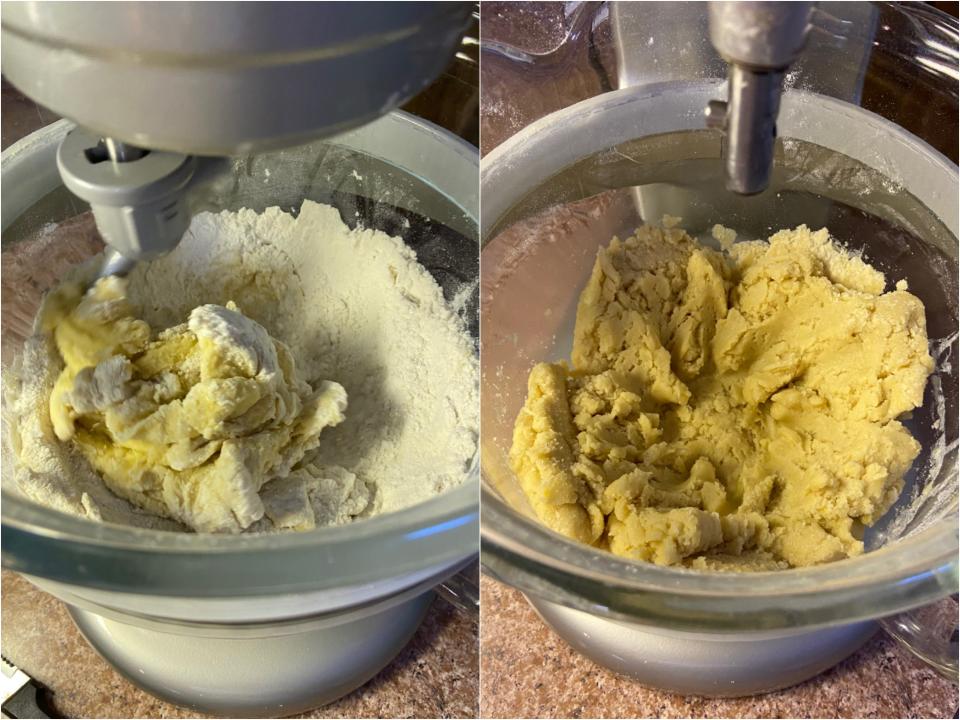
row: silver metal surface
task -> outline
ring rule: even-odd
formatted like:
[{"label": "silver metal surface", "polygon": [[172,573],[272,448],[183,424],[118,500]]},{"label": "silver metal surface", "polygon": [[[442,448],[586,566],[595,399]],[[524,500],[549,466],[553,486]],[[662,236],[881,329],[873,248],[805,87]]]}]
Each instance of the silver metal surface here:
[{"label": "silver metal surface", "polygon": [[[610,20],[616,53],[618,87],[623,88],[659,82],[727,77],[729,71],[728,65],[709,41],[710,4],[703,2],[668,3],[662,2],[630,3],[615,2],[610,4]],[[802,61],[803,88],[855,103],[859,100],[879,9],[872,3],[822,2],[813,14],[814,24],[808,37]],[[663,185],[634,189],[641,214],[656,218],[655,208],[666,203],[677,204],[673,197],[679,190]],[[705,111],[706,127],[724,132],[728,117],[726,101],[711,100]],[[846,62],[836,63],[838,43],[842,46]],[[739,156],[731,153],[730,160],[736,162]]]},{"label": "silver metal surface", "polygon": [[[227,627],[231,637],[260,637],[264,635],[296,634],[360,620],[400,605],[436,587],[463,567],[463,562],[455,565],[436,569],[431,574],[395,578],[393,583],[381,587],[375,595],[352,592],[353,602],[333,604],[320,601],[306,593],[299,595],[300,605],[288,603],[281,594],[273,610],[254,614],[239,607],[232,608],[221,605],[219,614],[204,606],[204,598],[175,598],[158,594],[141,594],[141,607],[132,607],[116,594],[92,594],[84,588],[59,585],[26,575],[29,581],[72,607],[122,624],[134,624],[143,629],[165,632],[177,632],[195,637],[223,637]],[[199,609],[193,613],[176,611],[184,606],[181,599],[193,604]],[[256,604],[257,599],[233,598],[235,605]]]},{"label": "silver metal surface", "polygon": [[722,125],[715,120],[707,126],[721,129],[726,133],[725,160],[727,187],[734,192],[746,195],[760,193],[768,187],[773,160],[773,149],[777,133],[776,126],[785,71],[801,51],[808,35],[812,2],[715,2],[710,4],[710,39],[717,51],[730,64],[727,106]]},{"label": "silver metal surface", "polygon": [[[65,589],[30,577],[31,581],[63,600],[82,633],[94,648],[132,682],[168,702],[203,712],[231,717],[286,716],[331,702],[363,684],[392,660],[414,633],[435,594],[437,583],[445,583],[462,568],[462,563],[420,578],[402,590],[334,611],[290,616],[297,608],[278,602],[272,618],[251,622],[235,622],[224,612],[219,621],[181,619],[167,615],[145,615],[120,605],[101,605],[84,597],[81,588]],[[143,596],[142,607],[153,607],[171,598]],[[306,596],[298,606],[301,613],[311,607]]]},{"label": "silver metal surface", "polygon": [[604,667],[635,678],[646,685],[682,694],[718,697],[735,697],[769,692],[799,683],[827,669],[852,654],[877,631],[877,623],[865,622],[811,631],[744,632],[735,634],[690,633],[664,630],[611,620],[529,596],[528,600],[544,621],[575,649]]},{"label": "silver metal surface", "polygon": [[[726,105],[721,128],[726,136],[724,159],[728,189],[741,195],[752,195],[763,191],[768,187],[772,170],[775,143],[777,132],[776,125],[784,76],[782,71],[757,72],[736,64],[731,64],[728,88],[728,101]],[[711,112],[707,119],[710,127]]]},{"label": "silver metal surface", "polygon": [[418,582],[398,592],[352,607],[305,616],[285,617],[279,613],[271,620],[256,622],[207,622],[147,616],[93,603],[71,594],[56,593],[65,601],[74,620],[91,645],[132,682],[167,701],[199,711],[232,717],[285,716],[327,704],[360,686],[392,660],[416,630],[434,596],[433,588],[460,568],[454,567]]},{"label": "silver metal surface", "polygon": [[792,63],[803,48],[809,28],[810,16],[814,2],[733,2],[719,1],[709,3],[709,18],[710,40],[720,55],[729,63],[734,63],[758,70],[783,69]]},{"label": "silver metal surface", "polygon": [[125,274],[131,271],[137,261],[152,259],[172,249],[179,243],[191,220],[190,193],[232,166],[228,160],[219,158],[203,158],[161,151],[150,152],[109,138],[102,139],[82,128],[75,128],[66,134],[57,151],[57,165],[64,185],[91,206],[100,235],[114,251],[100,275]]},{"label": "silver metal surface", "polygon": [[[622,88],[659,82],[718,79],[727,77],[728,66],[709,40],[709,19],[711,2],[682,2],[610,2],[609,17],[616,55],[617,87]],[[796,71],[803,89],[858,104],[870,56],[877,38],[879,5],[866,2],[827,2],[818,2],[811,16],[811,28],[802,54],[790,74]]]},{"label": "silver metal surface", "polygon": [[616,55],[617,83],[618,88],[661,82],[722,77],[726,71],[726,65],[709,42],[708,11],[706,2],[611,2],[610,7],[610,21]]},{"label": "silver metal surface", "polygon": [[723,101],[711,100],[708,104],[705,112],[706,124],[708,128],[721,130],[725,129],[727,120],[728,110],[727,103]]},{"label": "silver metal surface", "polygon": [[131,162],[142,158],[148,151],[126,143],[108,137],[103,139],[108,154],[112,162],[116,163]]},{"label": "silver metal surface", "polygon": [[70,614],[89,643],[130,681],[163,700],[200,712],[229,717],[284,717],[327,704],[359,687],[390,662],[411,638],[434,596],[427,591],[399,605],[340,624],[328,623],[318,628],[305,624],[303,631],[271,635],[268,627],[256,636],[245,635],[224,625],[219,637],[190,635],[182,626],[172,626],[168,632],[111,619],[70,606]]},{"label": "silver metal surface", "polygon": [[99,273],[99,277],[106,277],[111,275],[126,276],[133,270],[136,265],[136,261],[126,257],[115,251],[110,251],[103,264]]}]

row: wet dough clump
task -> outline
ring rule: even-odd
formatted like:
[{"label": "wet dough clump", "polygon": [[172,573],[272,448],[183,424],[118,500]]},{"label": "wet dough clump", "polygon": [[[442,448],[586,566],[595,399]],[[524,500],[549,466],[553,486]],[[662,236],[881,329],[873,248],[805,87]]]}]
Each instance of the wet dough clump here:
[{"label": "wet dough clump", "polygon": [[732,243],[729,231],[716,228],[723,252],[700,245],[679,228],[644,226],[625,242],[615,239],[600,253],[579,302],[571,365],[542,363],[532,368],[527,400],[516,422],[510,462],[539,518],[556,531],[623,556],[662,564],[724,570],[757,570],[809,566],[863,553],[862,532],[893,504],[920,446],[897,418],[922,404],[925,383],[934,365],[928,352],[924,306],[902,283],[886,294],[883,274],[835,245],[825,229],[814,233],[804,226],[779,232],[766,241]]},{"label": "wet dough clump", "polygon": [[300,375],[289,349],[234,305],[201,305],[192,311],[187,322],[155,334],[126,298],[126,280],[107,276],[85,292],[76,283],[62,285],[48,300],[43,317],[45,329],[52,332],[64,366],[50,394],[49,409],[53,430],[60,441],[72,441],[113,492],[150,513],[172,519],[202,532],[240,532],[267,515],[278,528],[307,529],[316,524],[308,495],[309,484],[320,482],[326,474],[347,472],[340,467],[324,472],[312,465],[297,466],[307,453],[318,445],[320,432],[343,421],[348,395],[340,384],[324,380],[311,387]]}]

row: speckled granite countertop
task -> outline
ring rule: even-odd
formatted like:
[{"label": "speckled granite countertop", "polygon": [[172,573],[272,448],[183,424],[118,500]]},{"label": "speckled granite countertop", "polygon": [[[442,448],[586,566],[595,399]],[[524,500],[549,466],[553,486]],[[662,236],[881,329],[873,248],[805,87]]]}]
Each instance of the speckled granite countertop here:
[{"label": "speckled granite countertop", "polygon": [[[61,603],[12,572],[2,572],[2,654],[52,691],[52,706],[64,717],[127,718],[190,718],[198,715],[164,702],[137,688],[115,671],[83,639]],[[477,625],[444,601],[436,599],[412,641],[391,664],[361,688],[328,706],[296,717],[309,718],[443,718],[476,717],[478,685]]]},{"label": "speckled granite countertop", "polygon": [[492,718],[828,718],[954,718],[958,708],[957,688],[921,663],[881,632],[852,657],[814,679],[782,691],[755,697],[724,699],[681,696],[652,689],[602,668],[573,650],[541,621],[520,593],[485,576],[481,581],[482,620],[481,625],[481,716]]}]

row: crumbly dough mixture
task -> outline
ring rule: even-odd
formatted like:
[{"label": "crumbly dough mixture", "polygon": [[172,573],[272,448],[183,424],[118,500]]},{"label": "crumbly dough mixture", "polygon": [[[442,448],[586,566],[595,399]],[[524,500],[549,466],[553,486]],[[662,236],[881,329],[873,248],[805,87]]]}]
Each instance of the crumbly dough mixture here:
[{"label": "crumbly dough mixture", "polygon": [[804,226],[776,233],[768,241],[736,242],[730,230],[714,228],[723,251],[708,249],[668,222],[665,227],[644,226],[625,242],[615,238],[599,254],[578,306],[571,365],[543,363],[532,368],[525,405],[516,421],[510,460],[538,517],[557,532],[626,557],[662,564],[721,570],[761,570],[814,565],[863,553],[862,532],[893,504],[920,446],[897,418],[922,404],[925,383],[934,366],[928,351],[924,307],[902,282],[886,294],[883,274],[835,245],[825,229],[813,232]]},{"label": "crumbly dough mixture", "polygon": [[296,217],[279,209],[198,214],[177,249],[162,258],[140,266],[125,280],[107,277],[83,292],[95,267],[81,268],[48,298],[15,366],[4,375],[5,459],[13,456],[16,490],[43,504],[91,519],[157,529],[220,532],[304,530],[397,510],[428,499],[463,482],[475,459],[479,418],[476,350],[462,319],[404,241],[374,230],[346,227],[336,209],[305,200]]},{"label": "crumbly dough mixture", "polygon": [[262,502],[259,492],[266,483],[289,477],[294,467],[318,444],[321,430],[343,422],[348,396],[340,384],[324,380],[312,387],[301,375],[287,345],[270,337],[262,326],[240,313],[235,304],[198,306],[190,314],[188,322],[155,334],[146,322],[138,318],[126,296],[127,280],[112,276],[100,280],[85,293],[76,282],[61,286],[47,302],[43,329],[52,332],[65,365],[50,395],[50,418],[58,440],[72,441],[115,494],[156,515],[170,517],[199,532],[240,532],[267,514],[278,528],[309,529],[317,525],[305,493],[292,494],[286,503]]}]

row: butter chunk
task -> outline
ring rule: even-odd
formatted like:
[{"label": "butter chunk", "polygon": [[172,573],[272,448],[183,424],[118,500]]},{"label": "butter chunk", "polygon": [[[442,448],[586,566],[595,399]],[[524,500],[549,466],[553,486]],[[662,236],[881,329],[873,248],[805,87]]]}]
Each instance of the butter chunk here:
[{"label": "butter chunk", "polygon": [[[308,452],[316,448],[322,431],[343,421],[347,405],[346,391],[336,382],[322,381],[314,387],[300,377],[288,349],[232,304],[195,307],[187,322],[153,336],[148,324],[136,318],[126,298],[125,279],[107,276],[81,295],[75,287],[66,286],[48,303],[43,320],[52,331],[64,365],[49,402],[55,435],[62,441],[72,441],[113,492],[150,513],[174,519],[200,532],[240,532],[264,517],[265,509],[260,493],[263,487],[288,477]],[[316,523],[308,503],[293,525],[303,528]]]}]

